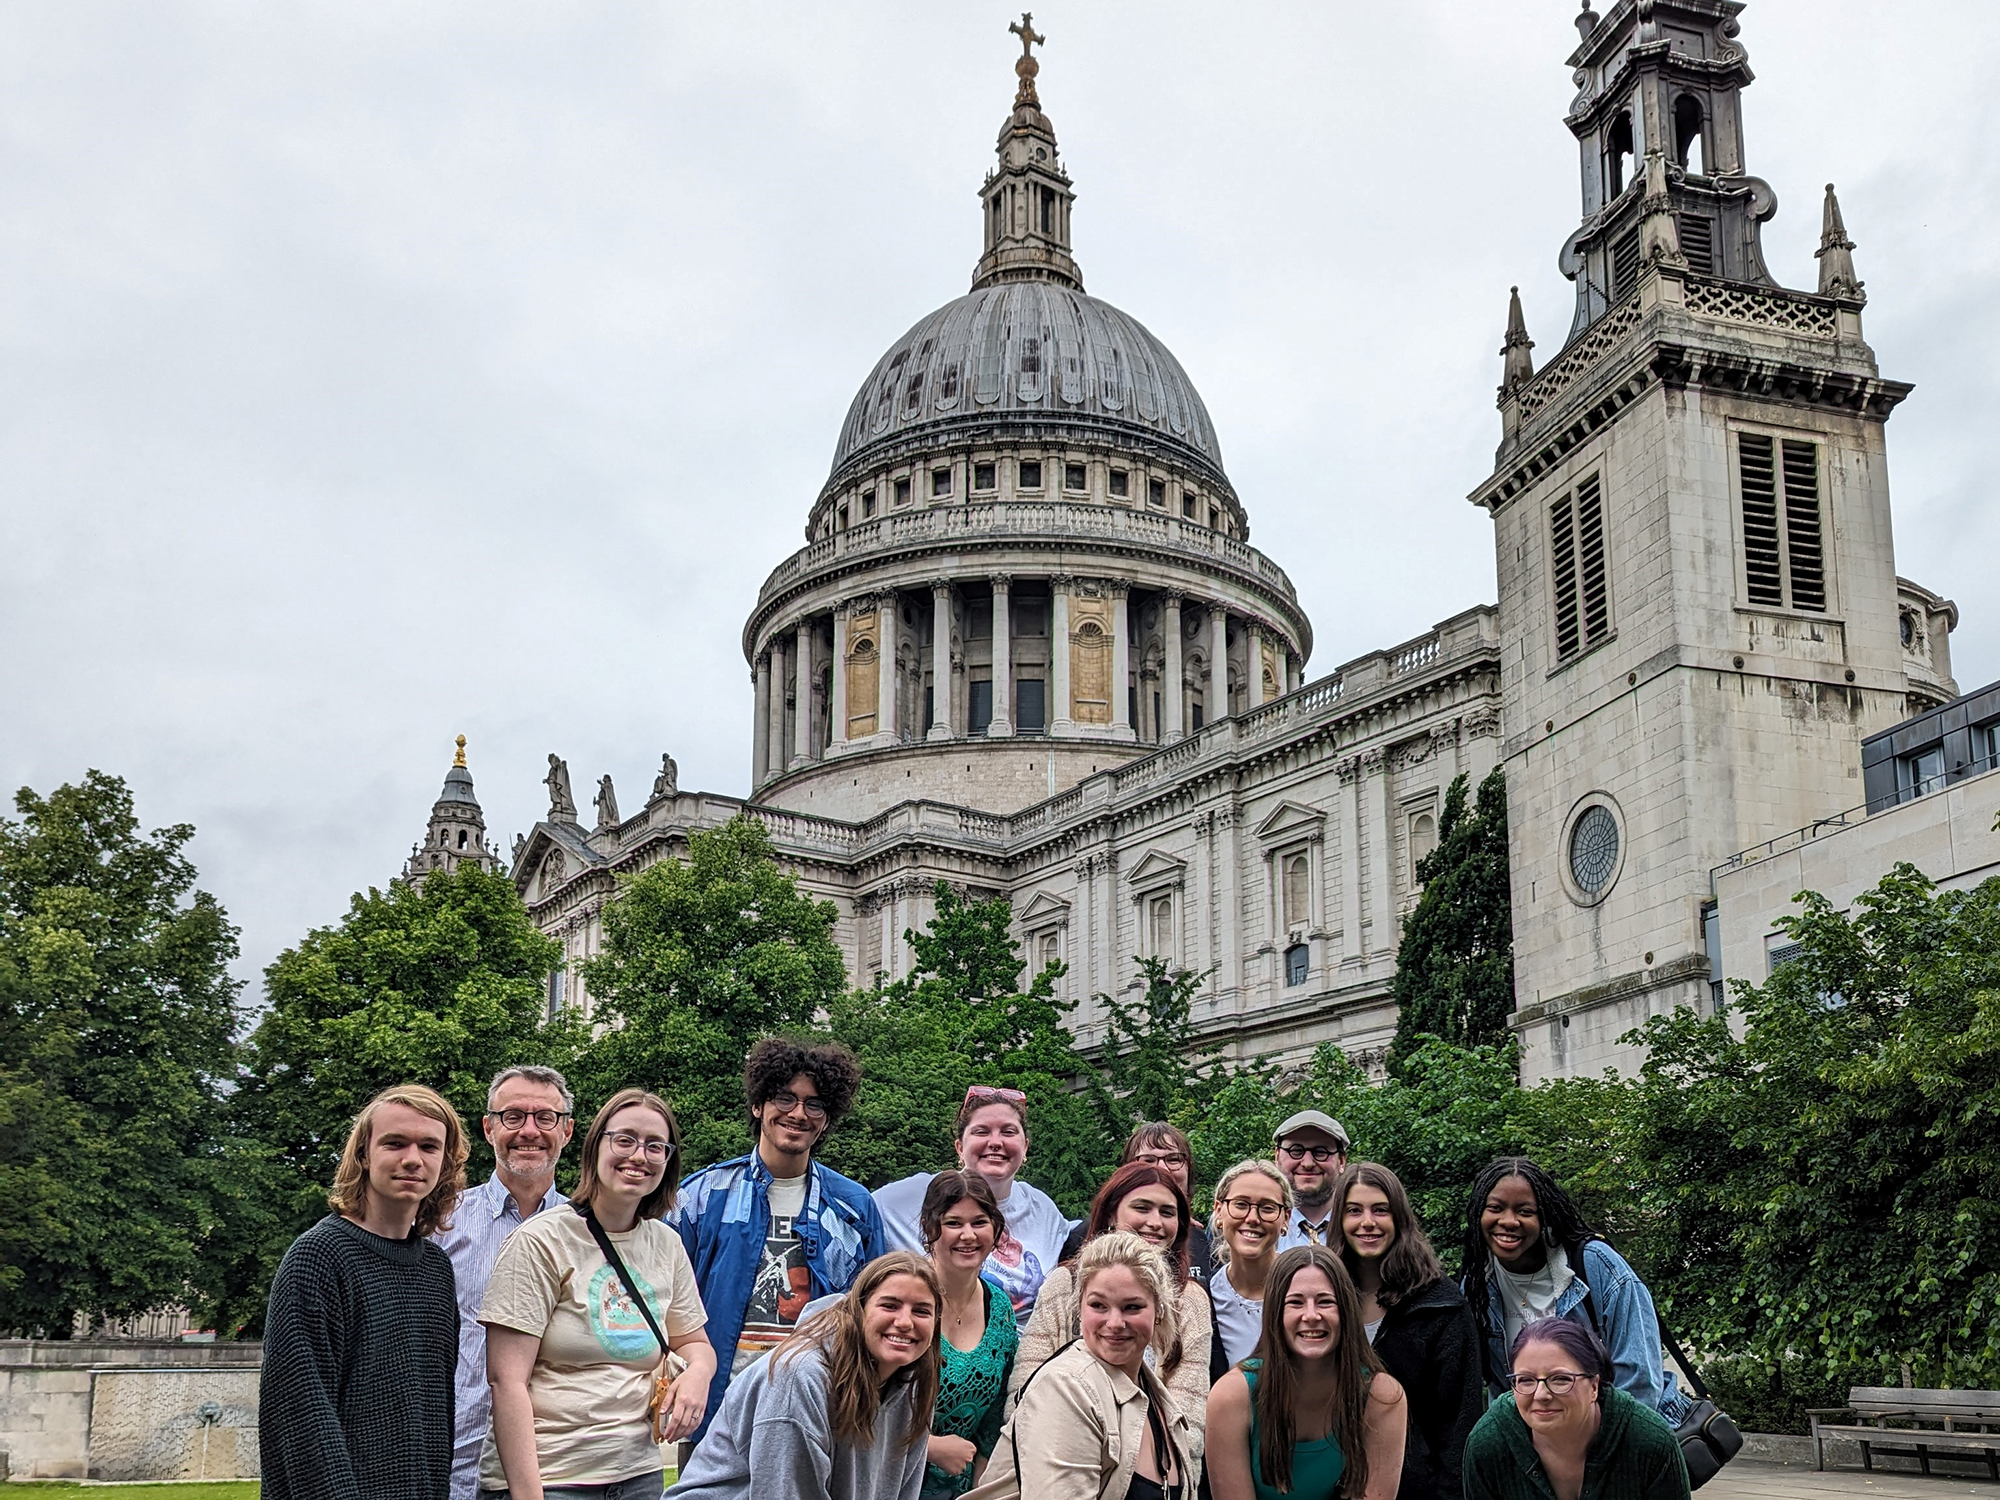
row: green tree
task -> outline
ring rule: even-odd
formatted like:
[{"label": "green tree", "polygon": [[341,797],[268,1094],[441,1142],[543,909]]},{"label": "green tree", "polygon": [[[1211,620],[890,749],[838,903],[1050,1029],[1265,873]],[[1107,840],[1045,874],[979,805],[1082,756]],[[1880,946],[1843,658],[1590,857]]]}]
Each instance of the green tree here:
[{"label": "green tree", "polygon": [[226,970],[236,951],[236,932],[212,896],[195,888],[196,871],[183,852],[195,831],[184,823],[141,835],[125,781],[93,770],[45,798],[24,787],[14,800],[22,821],[0,819],[0,1274],[0,1326],[68,1338],[75,1313],[126,1316],[181,1299],[197,1270],[203,1239],[224,1196],[215,1149],[223,1100],[233,1069],[238,987]]},{"label": "green tree", "polygon": [[1397,1028],[1388,1059],[1391,1073],[1401,1072],[1426,1035],[1469,1048],[1502,1042],[1514,996],[1506,800],[1503,771],[1497,767],[1480,783],[1474,804],[1468,810],[1466,777],[1461,773],[1449,786],[1439,821],[1437,846],[1418,863],[1415,873],[1424,891],[1403,927],[1392,991],[1398,1006]]},{"label": "green tree", "polygon": [[843,958],[832,937],[836,908],[801,892],[795,879],[778,869],[767,831],[751,817],[742,814],[720,828],[692,833],[685,861],[663,860],[622,883],[618,897],[605,908],[603,949],[581,969],[593,1006],[594,1034],[579,1046],[570,1066],[583,1115],[620,1088],[637,1085],[658,1090],[674,1104],[685,1141],[684,1171],[741,1153],[750,1143],[741,1085],[743,1058],[754,1039],[775,1032],[805,1032],[840,999],[846,982]]},{"label": "green tree", "polygon": [[325,1211],[325,1197],[352,1117],[379,1089],[400,1081],[430,1085],[450,1099],[473,1130],[472,1181],[490,1171],[491,1156],[477,1128],[491,1075],[511,1063],[545,1061],[566,1051],[568,1032],[545,1024],[547,975],[561,960],[561,947],[536,931],[509,877],[467,864],[354,897],[340,925],[315,929],[265,970],[267,1010],[246,1046],[246,1074],[232,1110],[240,1170],[260,1181],[269,1197],[246,1205],[212,1252],[208,1295],[224,1325],[258,1323],[270,1276],[289,1241]]}]

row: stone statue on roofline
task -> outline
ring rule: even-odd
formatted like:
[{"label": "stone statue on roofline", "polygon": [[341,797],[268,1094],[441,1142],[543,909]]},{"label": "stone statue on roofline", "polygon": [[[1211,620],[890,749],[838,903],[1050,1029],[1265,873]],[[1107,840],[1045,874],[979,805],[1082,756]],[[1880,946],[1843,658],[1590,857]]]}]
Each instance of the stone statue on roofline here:
[{"label": "stone statue on roofline", "polygon": [[549,769],[545,779],[550,798],[548,821],[577,821],[577,807],[573,798],[566,762],[551,752],[548,756]]}]

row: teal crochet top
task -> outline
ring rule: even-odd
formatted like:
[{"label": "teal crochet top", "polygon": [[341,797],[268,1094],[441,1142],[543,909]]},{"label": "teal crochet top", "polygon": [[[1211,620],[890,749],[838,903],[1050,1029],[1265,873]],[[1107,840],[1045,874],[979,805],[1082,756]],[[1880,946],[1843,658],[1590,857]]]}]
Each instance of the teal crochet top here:
[{"label": "teal crochet top", "polygon": [[[940,1335],[943,1371],[931,1427],[931,1433],[971,1439],[980,1455],[990,1457],[1002,1429],[1006,1394],[1018,1344],[1018,1330],[1011,1301],[1005,1292],[991,1282],[981,1280],[987,1294],[987,1321],[981,1341],[971,1351],[961,1351]],[[926,1500],[960,1496],[972,1487],[971,1466],[962,1475],[949,1475],[933,1464],[927,1466],[920,1494]]]}]

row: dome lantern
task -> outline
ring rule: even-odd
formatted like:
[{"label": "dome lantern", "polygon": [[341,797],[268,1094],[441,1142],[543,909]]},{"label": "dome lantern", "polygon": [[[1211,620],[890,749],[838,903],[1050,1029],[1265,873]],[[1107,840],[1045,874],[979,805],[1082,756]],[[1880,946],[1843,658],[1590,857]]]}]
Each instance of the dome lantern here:
[{"label": "dome lantern", "polygon": [[999,164],[981,186],[985,250],[972,278],[975,290],[1006,281],[1031,280],[1052,282],[1081,292],[1084,283],[1071,251],[1071,211],[1074,198],[1070,180],[1062,169],[1053,126],[1040,107],[1035,81],[1040,66],[1031,49],[1047,39],[1032,28],[1032,13],[1024,12],[1021,21],[1008,28],[1022,40],[1023,53],[1014,66],[1020,81],[1011,114],[1001,128],[997,145]]}]

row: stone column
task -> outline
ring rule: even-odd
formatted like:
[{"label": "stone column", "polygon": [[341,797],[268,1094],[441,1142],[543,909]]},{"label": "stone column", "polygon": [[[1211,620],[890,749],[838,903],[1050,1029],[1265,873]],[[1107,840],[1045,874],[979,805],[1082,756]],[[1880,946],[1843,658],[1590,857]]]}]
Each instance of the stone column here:
[{"label": "stone column", "polygon": [[1010,576],[996,573],[991,578],[993,593],[992,625],[993,639],[992,664],[993,714],[987,733],[990,737],[1009,737],[1013,734],[1012,715]]},{"label": "stone column", "polygon": [[1219,907],[1216,984],[1219,996],[1239,995],[1242,983],[1242,912],[1240,832],[1240,811],[1232,805],[1225,805],[1217,811],[1217,854],[1219,869]]},{"label": "stone column", "polygon": [[767,766],[772,775],[778,775],[787,766],[788,750],[786,739],[786,689],[788,673],[785,647],[782,636],[772,638],[770,645],[771,672],[770,709],[768,729]]},{"label": "stone column", "polygon": [[1210,658],[1210,683],[1207,697],[1206,718],[1209,723],[1230,716],[1231,708],[1228,684],[1227,610],[1218,602],[1209,605],[1209,619],[1211,631]]},{"label": "stone column", "polygon": [[1366,824],[1364,838],[1368,845],[1370,952],[1392,956],[1398,947],[1400,935],[1396,915],[1391,830],[1391,780],[1383,753],[1378,750],[1362,754],[1362,815]]},{"label": "stone column", "polygon": [[1359,960],[1363,957],[1360,842],[1362,789],[1360,772],[1361,760],[1357,754],[1338,767],[1339,788],[1338,803],[1341,874],[1339,907],[1342,936],[1341,952],[1344,960]]},{"label": "stone column", "polygon": [[933,694],[932,724],[926,736],[930,741],[947,741],[953,738],[952,719],[951,629],[952,619],[951,585],[947,579],[936,579],[931,584],[933,607],[933,639],[932,662]]},{"label": "stone column", "polygon": [[756,660],[753,677],[754,687],[752,763],[752,789],[761,784],[768,771],[768,730],[770,682],[770,661],[768,655],[760,654]]},{"label": "stone column", "polygon": [[1169,745],[1182,738],[1184,731],[1184,688],[1182,678],[1182,592],[1174,590],[1165,595],[1163,632],[1165,649],[1163,672],[1161,740]]},{"label": "stone column", "polygon": [[1111,582],[1110,587],[1112,602],[1112,682],[1111,729],[1114,738],[1133,740],[1137,731],[1131,721],[1130,645],[1129,640],[1129,586],[1121,582]]},{"label": "stone column", "polygon": [[848,725],[847,694],[848,618],[845,602],[835,605],[833,613],[833,664],[830,679],[829,743],[826,751],[830,755],[846,749]]},{"label": "stone column", "polygon": [[792,765],[796,767],[810,762],[812,758],[813,710],[812,706],[814,625],[810,619],[802,619],[796,629],[795,672],[795,714]]},{"label": "stone column", "polygon": [[1244,632],[1246,663],[1246,712],[1261,707],[1264,701],[1262,635],[1261,626],[1255,619],[1246,619]]},{"label": "stone column", "polygon": [[1068,576],[1056,576],[1051,581],[1051,645],[1050,702],[1048,709],[1048,731],[1051,735],[1071,733],[1070,671],[1071,659],[1070,628],[1070,592],[1072,581]]},{"label": "stone column", "polygon": [[896,672],[896,655],[900,629],[898,596],[892,591],[881,595],[876,599],[878,624],[878,734],[884,737],[882,743],[894,743],[899,735]]}]

